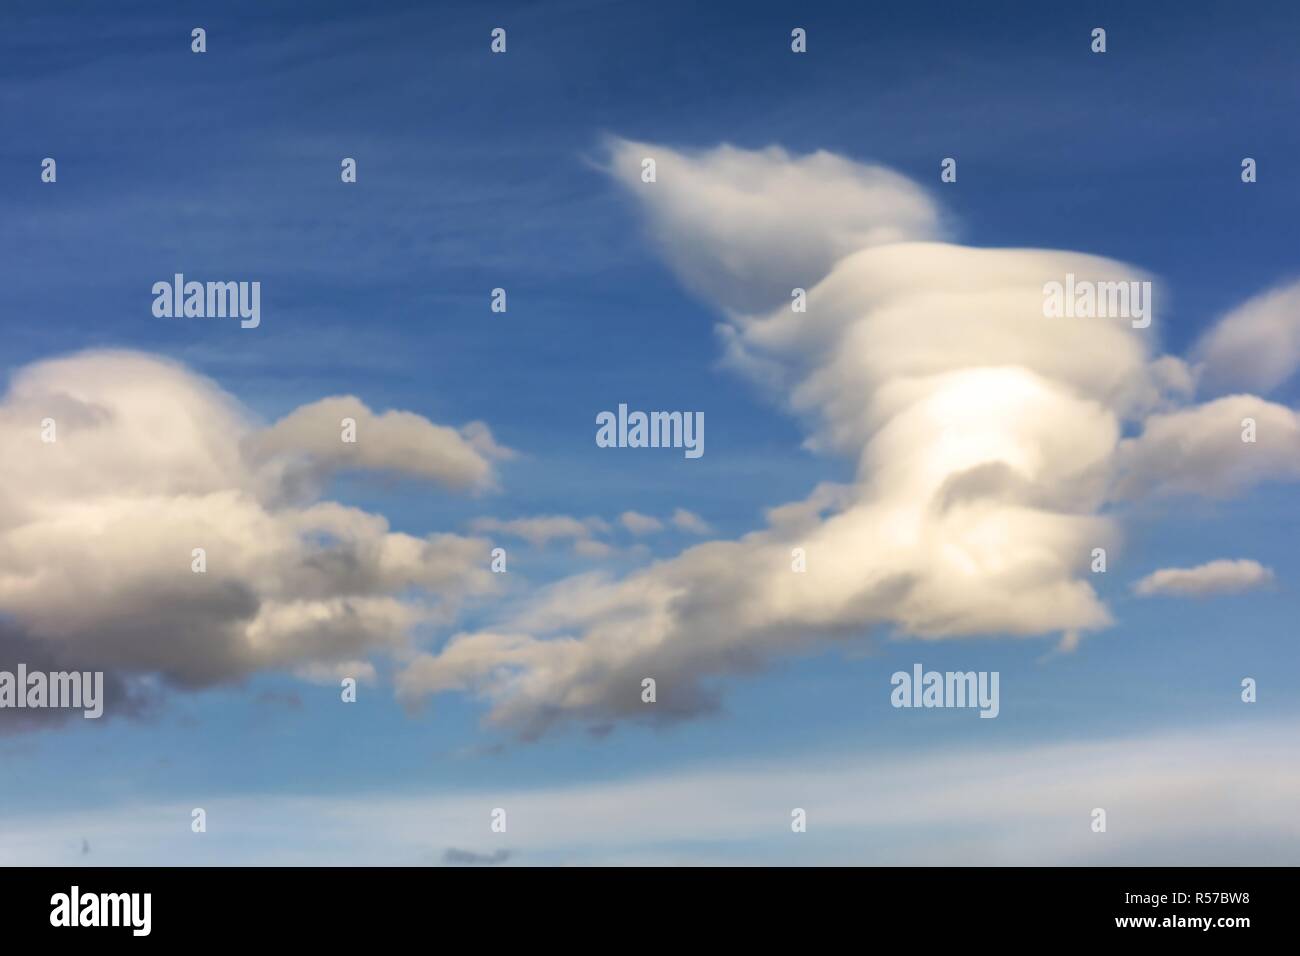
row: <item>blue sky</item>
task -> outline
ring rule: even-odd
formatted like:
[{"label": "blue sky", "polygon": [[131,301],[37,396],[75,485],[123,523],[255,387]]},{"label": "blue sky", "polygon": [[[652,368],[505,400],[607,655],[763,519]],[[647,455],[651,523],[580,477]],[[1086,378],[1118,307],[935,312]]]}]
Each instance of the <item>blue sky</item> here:
[{"label": "blue sky", "polygon": [[[764,509],[807,497],[821,481],[852,481],[855,461],[806,449],[806,425],[719,361],[718,308],[682,286],[648,237],[643,212],[602,167],[607,135],[689,150],[781,146],[796,156],[823,150],[907,176],[940,208],[949,238],[969,246],[1076,250],[1132,263],[1159,279],[1159,350],[1181,356],[1233,306],[1300,274],[1300,195],[1290,174],[1300,102],[1292,40],[1299,22],[1290,4],[1121,3],[960,5],[760,4],[379,4],[235,3],[10,5],[0,58],[6,278],[0,289],[6,372],[83,349],[126,348],[171,358],[214,380],[267,423],[330,394],[457,425],[480,419],[517,456],[498,465],[496,491],[466,495],[410,479],[349,473],[333,477],[324,496],[386,516],[396,532],[471,532],[474,519],[560,514],[616,520],[627,509],[663,518],[685,507],[728,540],[762,527]],[[0,859],[66,861],[93,831],[91,862],[233,862],[271,847],[285,859],[334,862],[306,825],[241,843],[215,823],[194,850],[183,808],[175,841],[136,846],[103,820],[166,807],[302,798],[416,801],[657,780],[740,763],[775,773],[806,760],[877,767],[968,752],[1015,754],[1112,740],[1141,741],[1116,753],[1149,753],[1167,735],[1294,731],[1297,710],[1295,487],[1266,481],[1229,500],[1191,499],[1119,505],[1127,545],[1094,585],[1116,621],[1059,654],[1055,635],[906,641],[878,627],[766,658],[753,674],[708,677],[720,709],[665,726],[623,721],[605,736],[567,725],[530,742],[481,724],[489,706],[471,694],[437,694],[415,715],[395,700],[390,663],[352,706],[340,705],[337,690],[274,668],[200,690],[168,689],[148,716],[70,723],[0,738]],[[701,458],[595,447],[593,415],[618,405],[704,411],[708,452]],[[1003,710],[996,721],[963,710],[914,712],[889,707],[889,674],[919,661],[936,670],[999,670]],[[262,281],[262,325],[155,319],[149,287],[170,275]],[[859,844],[857,862],[944,861],[944,845],[959,863],[1022,859],[940,814],[913,833],[903,822]],[[1219,558],[1252,558],[1274,571],[1271,588],[1199,600],[1135,597],[1132,582],[1158,568],[1195,566]],[[617,861],[776,860],[789,829],[783,804],[771,833],[661,835]],[[507,595],[469,610],[455,631],[488,626],[505,606],[594,564],[565,548],[515,544]],[[490,853],[494,837],[425,820],[376,851],[375,862],[427,863],[451,846]],[[617,576],[677,554],[700,539],[672,528],[641,540],[616,529],[601,568]],[[1228,863],[1244,815],[1188,819],[1207,844]],[[518,863],[604,860],[598,850],[523,844]],[[813,827],[801,861],[843,861]],[[1260,702],[1246,707],[1237,697],[1242,676],[1260,679]],[[487,52],[492,27],[508,28],[508,54]],[[959,158],[959,182],[938,182],[942,157]],[[790,54],[791,27],[808,29],[808,55]],[[342,156],[357,157],[358,183],[339,183]],[[58,184],[40,183],[39,161],[58,158]],[[1276,771],[1275,752],[1246,768],[1260,780]],[[1093,26],[1108,29],[1107,54],[1088,52]],[[1240,182],[1241,157],[1259,161],[1259,183]],[[207,28],[208,53],[190,53],[189,30]],[[489,312],[488,294],[506,287],[509,313]],[[1181,859],[1162,846],[1120,861]],[[1106,795],[1080,796],[1080,827]],[[1294,408],[1296,379],[1268,396]],[[1300,832],[1289,830],[1278,852],[1300,852]]]}]

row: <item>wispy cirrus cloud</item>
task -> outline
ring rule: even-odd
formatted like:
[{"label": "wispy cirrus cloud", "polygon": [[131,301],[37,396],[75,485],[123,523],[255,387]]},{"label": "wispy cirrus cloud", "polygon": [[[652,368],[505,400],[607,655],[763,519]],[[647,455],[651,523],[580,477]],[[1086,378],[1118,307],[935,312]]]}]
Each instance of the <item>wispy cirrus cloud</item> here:
[{"label": "wispy cirrus cloud", "polygon": [[[348,797],[256,793],[207,800],[208,833],[201,838],[176,838],[190,820],[190,804],[162,804],[8,816],[0,832],[0,859],[11,865],[77,865],[85,838],[102,865],[424,865],[432,858],[448,864],[726,864],[747,863],[863,865],[1294,865],[1300,858],[1300,828],[1293,811],[1300,794],[1296,724],[1279,721],[1003,749],[988,746],[922,755],[844,753],[625,776],[599,782],[462,793],[366,794]],[[507,832],[492,835],[488,823],[495,808],[506,810]],[[807,814],[807,833],[791,833],[791,812],[798,807]],[[1106,810],[1107,832],[1092,832],[1093,809]],[[952,800],[952,781],[962,781],[962,800]]]}]

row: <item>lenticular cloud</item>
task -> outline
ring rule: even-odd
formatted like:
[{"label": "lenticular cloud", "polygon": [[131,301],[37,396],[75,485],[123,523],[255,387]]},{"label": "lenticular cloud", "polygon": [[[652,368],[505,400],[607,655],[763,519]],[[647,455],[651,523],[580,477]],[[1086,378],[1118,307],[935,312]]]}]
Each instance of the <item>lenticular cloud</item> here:
[{"label": "lenticular cloud", "polygon": [[[771,510],[768,526],[737,541],[709,541],[619,580],[587,575],[559,583],[520,613],[491,629],[456,635],[440,653],[416,659],[398,681],[405,697],[462,688],[491,701],[490,721],[531,736],[566,718],[598,725],[630,715],[684,716],[712,705],[709,677],[752,669],[774,654],[877,631],[918,639],[1059,636],[1067,648],[1111,619],[1089,580],[1092,550],[1120,545],[1119,527],[1106,506],[1121,496],[1139,497],[1171,482],[1141,425],[1154,415],[1160,448],[1188,421],[1209,432],[1220,455],[1172,483],[1180,494],[1221,491],[1228,470],[1234,487],[1293,473],[1300,458],[1293,411],[1250,397],[1249,407],[1277,421],[1256,447],[1242,445],[1237,411],[1186,405],[1195,389],[1195,372],[1175,357],[1156,357],[1159,299],[1150,328],[1135,328],[1128,318],[1045,317],[1044,286],[1070,276],[1093,283],[1148,281],[1137,268],[1110,259],[1059,250],[970,248],[938,241],[943,216],[920,188],[894,173],[821,153],[800,159],[777,149],[752,152],[726,147],[691,155],[655,145],[614,140],[607,170],[643,207],[651,236],[685,285],[717,307],[726,361],[757,381],[807,424],[810,447],[857,463],[849,486],[820,485],[807,499]],[[658,680],[658,706],[642,707],[639,686],[647,675]],[[657,182],[640,181],[645,157],[657,162]],[[806,289],[806,312],[791,307],[793,289]],[[792,571],[794,549],[802,549],[807,571]]]}]

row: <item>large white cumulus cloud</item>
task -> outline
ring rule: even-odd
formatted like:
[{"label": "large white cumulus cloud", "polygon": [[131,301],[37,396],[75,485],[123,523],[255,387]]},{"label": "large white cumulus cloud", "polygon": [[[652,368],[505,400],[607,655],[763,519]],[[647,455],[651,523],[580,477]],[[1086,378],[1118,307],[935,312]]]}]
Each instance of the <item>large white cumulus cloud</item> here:
[{"label": "large white cumulus cloud", "polygon": [[[1122,262],[1065,251],[970,248],[934,241],[942,215],[919,188],[895,174],[823,154],[798,159],[776,148],[755,152],[726,147],[688,155],[659,145],[612,141],[609,171],[640,202],[666,261],[723,314],[722,337],[730,363],[773,387],[809,426],[811,447],[856,461],[856,479],[847,487],[821,485],[808,500],[773,510],[769,526],[737,541],[710,541],[616,581],[594,574],[559,583],[523,612],[488,630],[456,635],[439,654],[418,658],[399,679],[405,696],[463,688],[491,701],[490,720],[532,736],[567,718],[599,725],[623,716],[688,714],[710,705],[710,677],[757,667],[770,655],[876,629],[917,638],[1062,635],[1071,647],[1082,632],[1107,626],[1111,617],[1088,581],[1091,550],[1120,542],[1107,502],[1164,485],[1194,492],[1222,486],[1222,476],[1170,475],[1161,441],[1189,413],[1227,431],[1207,439],[1237,487],[1293,468],[1296,448],[1284,422],[1261,440],[1269,449],[1241,448],[1239,423],[1211,408],[1175,411],[1192,387],[1193,373],[1183,361],[1153,352],[1158,323],[1140,330],[1127,318],[1045,318],[1044,284],[1055,281],[1144,281],[1150,278]],[[642,678],[657,678],[658,706],[641,705]],[[656,182],[640,179],[643,157],[657,160]],[[794,287],[807,289],[807,312],[790,308]],[[806,553],[807,572],[792,572],[793,549]],[[1140,423],[1153,413],[1166,416],[1141,435]]]},{"label": "large white cumulus cloud", "polygon": [[[403,412],[376,416],[355,398],[341,397],[307,407],[264,429],[230,396],[179,364],[132,352],[91,352],[32,365],[15,374],[0,407],[0,601],[0,662],[105,670],[118,679],[151,674],[177,685],[202,686],[269,668],[302,669],[305,673],[370,672],[363,659],[375,649],[404,649],[421,623],[449,621],[457,600],[489,588],[485,541],[448,534],[416,537],[391,531],[384,517],[312,496],[325,472],[342,467],[394,471],[458,488],[491,481],[491,457],[501,453],[481,425],[461,432]],[[356,444],[340,442],[340,414],[359,420]],[[194,548],[206,550],[206,574],[191,570]],[[52,418],[54,442],[43,426]]]}]

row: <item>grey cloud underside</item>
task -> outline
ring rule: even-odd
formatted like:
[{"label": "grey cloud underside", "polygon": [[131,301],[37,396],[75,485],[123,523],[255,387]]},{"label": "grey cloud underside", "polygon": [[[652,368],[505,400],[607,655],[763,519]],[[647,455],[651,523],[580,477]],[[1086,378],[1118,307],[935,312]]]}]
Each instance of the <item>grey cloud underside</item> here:
[{"label": "grey cloud underside", "polygon": [[[368,677],[367,656],[410,649],[417,629],[451,621],[459,604],[491,590],[485,539],[436,533],[421,537],[392,532],[383,517],[306,494],[328,469],[349,468],[388,472],[465,491],[493,481],[493,461],[506,455],[483,426],[450,429],[406,413],[375,414],[356,399],[342,398],[308,406],[265,429],[216,385],[175,363],[134,352],[88,352],[20,369],[0,407],[0,597],[4,653],[15,662],[59,664],[59,669],[104,670],[110,679],[109,716],[138,708],[135,694],[149,695],[154,677],[178,688],[199,688],[274,669]],[[356,445],[342,443],[338,415],[357,422]],[[205,573],[193,571],[195,548],[204,549]]]},{"label": "grey cloud underside", "polygon": [[[40,641],[31,639],[7,622],[0,622],[0,670],[16,674],[20,664],[26,667],[28,673],[38,672],[45,673],[86,670],[86,666],[76,660],[77,654],[70,657]],[[159,712],[162,702],[156,689],[130,678],[115,668],[107,668],[104,673],[102,697],[104,714],[133,718],[150,717]],[[60,726],[68,722],[85,720],[84,710],[48,708],[2,708],[0,712],[0,734],[18,733]]]}]

